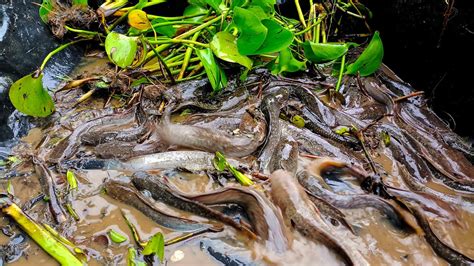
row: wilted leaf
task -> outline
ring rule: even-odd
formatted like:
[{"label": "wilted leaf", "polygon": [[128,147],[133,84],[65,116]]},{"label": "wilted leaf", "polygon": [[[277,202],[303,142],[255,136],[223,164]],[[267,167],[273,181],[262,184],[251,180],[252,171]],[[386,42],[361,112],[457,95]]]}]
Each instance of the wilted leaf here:
[{"label": "wilted leaf", "polygon": [[243,55],[252,55],[261,47],[265,40],[268,30],[260,21],[258,17],[251,12],[245,9],[238,7],[234,8],[234,22],[238,29],[240,34],[237,40],[237,45],[239,53]]},{"label": "wilted leaf", "polygon": [[130,26],[140,30],[146,30],[150,28],[151,28],[151,24],[147,17],[147,13],[141,10],[132,10],[128,15],[128,22]]},{"label": "wilted leaf", "polygon": [[359,72],[361,76],[367,76],[373,74],[381,65],[384,53],[383,43],[382,42],[378,31],[376,31],[370,42],[366,48],[358,58],[355,62],[349,65],[346,70],[346,74],[355,74]]},{"label": "wilted leaf", "polygon": [[34,74],[27,75],[13,83],[11,87],[10,86],[9,97],[14,107],[19,111],[23,113],[31,116],[40,117],[45,117],[53,113],[55,109],[53,100],[46,90],[43,87],[42,81],[43,73],[41,73],[38,77],[34,77]]},{"label": "wilted leaf", "polygon": [[124,35],[114,32],[110,32],[107,36],[105,42],[105,49],[108,56],[110,60],[120,67],[125,68],[129,66],[133,63],[137,50],[137,45],[136,38],[128,37]]},{"label": "wilted leaf", "polygon": [[227,84],[227,78],[224,72],[220,67],[216,61],[213,54],[212,50],[209,48],[205,48],[207,49],[196,50],[196,53],[201,61],[203,65],[212,87],[214,92],[217,92],[223,89]]},{"label": "wilted leaf", "polygon": [[307,40],[303,45],[305,57],[314,63],[322,63],[338,59],[345,54],[348,50],[348,45],[339,43],[314,43]]},{"label": "wilted leaf", "polygon": [[251,69],[252,65],[252,60],[246,56],[239,54],[236,42],[236,37],[228,32],[218,32],[213,38],[210,44],[210,47],[216,56],[221,59],[233,63],[237,63],[247,68],[247,69]]}]

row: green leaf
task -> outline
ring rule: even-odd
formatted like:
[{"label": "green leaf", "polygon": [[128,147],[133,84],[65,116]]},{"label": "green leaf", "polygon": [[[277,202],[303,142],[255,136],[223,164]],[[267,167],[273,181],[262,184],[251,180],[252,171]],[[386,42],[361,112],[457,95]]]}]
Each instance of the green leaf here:
[{"label": "green leaf", "polygon": [[216,151],[215,155],[216,155],[213,160],[213,164],[215,168],[219,171],[223,171],[227,168],[241,184],[245,186],[249,186],[254,184],[252,180],[247,176],[236,169],[231,165],[228,162],[222,153]]},{"label": "green leaf", "polygon": [[171,38],[175,36],[177,30],[171,25],[159,26],[159,22],[160,23],[168,22],[169,21],[163,18],[157,18],[151,21],[153,29],[154,28],[156,32],[160,34],[168,37]]},{"label": "green leaf", "polygon": [[222,0],[205,0],[206,3],[214,9],[217,13],[221,13],[220,5],[222,4]]},{"label": "green leaf", "polygon": [[70,189],[73,190],[78,188],[77,180],[73,172],[69,170],[68,170],[66,175],[69,186]]},{"label": "green leaf", "polygon": [[42,21],[47,24],[48,22],[48,17],[49,13],[53,10],[53,6],[51,2],[51,0],[43,0],[41,5],[39,9],[39,15]]},{"label": "green leaf", "polygon": [[123,235],[112,229],[111,228],[109,232],[108,230],[108,234],[111,240],[115,243],[119,244],[124,242],[127,241],[127,237]]},{"label": "green leaf", "polygon": [[72,0],[72,4],[75,5],[81,5],[88,6],[88,0]]},{"label": "green leaf", "polygon": [[355,74],[359,72],[361,76],[367,76],[373,74],[381,65],[384,53],[383,43],[382,42],[378,31],[376,31],[367,47],[357,59],[356,61],[348,66],[345,73],[348,74]]},{"label": "green leaf", "polygon": [[242,7],[246,2],[246,0],[232,0],[231,2],[230,9],[234,9],[236,7]]},{"label": "green leaf", "polygon": [[340,126],[335,129],[334,130],[335,133],[342,136],[350,135],[351,129],[349,127],[345,126]]},{"label": "green leaf", "polygon": [[34,77],[35,74],[31,74],[23,77],[11,85],[9,92],[9,97],[14,107],[19,111],[23,113],[31,116],[40,117],[45,117],[53,113],[55,109],[53,100],[46,90],[43,87],[42,81],[43,73],[41,73],[38,77]]},{"label": "green leaf", "polygon": [[[192,16],[200,14],[204,14],[209,10],[205,8],[197,5],[188,5],[185,9],[183,13],[183,16]],[[201,21],[204,17],[204,15],[200,16],[189,18],[189,20],[194,21]]]},{"label": "green leaf", "polygon": [[136,257],[138,256],[137,251],[135,248],[131,247],[128,249],[127,258],[127,266],[146,266],[147,264],[143,261],[140,260]]},{"label": "green leaf", "polygon": [[121,68],[125,68],[129,66],[133,63],[137,50],[137,45],[136,38],[128,37],[124,35],[114,32],[110,32],[107,36],[105,42],[105,49],[108,56],[110,60]]},{"label": "green leaf", "polygon": [[254,54],[260,54],[278,52],[288,47],[292,42],[294,37],[293,33],[283,27],[275,21],[271,19],[265,19],[260,22],[267,28],[267,33],[266,37],[264,41],[257,51],[254,52]]},{"label": "green leaf", "polygon": [[162,233],[158,232],[149,240],[142,253],[144,255],[151,255],[153,254],[157,255],[161,262],[163,262],[164,256],[164,244],[165,246],[164,239]]},{"label": "green leaf", "polygon": [[391,142],[391,138],[389,133],[385,131],[382,131],[381,133],[381,137],[385,146],[389,146]]},{"label": "green leaf", "polygon": [[207,49],[196,50],[196,53],[201,61],[203,65],[208,77],[214,92],[217,92],[223,89],[227,84],[227,78],[225,74],[218,64],[215,59],[212,50],[209,48],[205,48]]},{"label": "green leaf", "polygon": [[271,69],[272,74],[277,75],[284,72],[295,72],[306,69],[306,63],[303,61],[299,61],[293,57],[293,55],[290,49],[288,48],[287,48],[281,51],[280,52],[279,57],[269,65],[270,71]]},{"label": "green leaf", "polygon": [[265,12],[260,6],[254,6],[252,5],[245,9],[251,12],[259,18],[259,20],[267,19],[271,16]]},{"label": "green leaf", "polygon": [[227,162],[225,158],[222,153],[218,152],[216,152],[212,162],[213,162],[214,167],[219,171],[223,171],[225,170],[227,166]]},{"label": "green leaf", "polygon": [[237,63],[247,68],[247,69],[251,69],[252,65],[252,60],[246,56],[239,54],[236,42],[236,37],[228,32],[218,32],[213,38],[210,44],[210,47],[216,56],[221,59],[225,61],[233,63]]},{"label": "green leaf", "polygon": [[240,184],[245,186],[249,186],[254,184],[252,180],[247,176],[239,171],[229,164],[228,163],[228,168],[229,170],[239,182]]},{"label": "green leaf", "polygon": [[314,43],[309,41],[303,42],[304,53],[306,58],[314,63],[322,63],[338,59],[343,55],[347,53],[348,49],[348,45],[339,43]]},{"label": "green leaf", "polygon": [[291,123],[295,125],[296,127],[300,128],[304,128],[305,124],[305,122],[303,118],[302,117],[298,115],[294,115],[291,119]]},{"label": "green leaf", "polygon": [[271,15],[275,12],[274,7],[275,3],[276,5],[276,0],[252,0],[251,4],[251,8],[253,6],[257,6],[261,8],[267,15]]},{"label": "green leaf", "polygon": [[254,54],[260,48],[264,42],[267,35],[268,30],[260,21],[258,17],[251,12],[245,9],[238,7],[234,8],[234,22],[240,33],[240,35],[237,41],[237,45],[239,53],[243,55],[250,55]]}]

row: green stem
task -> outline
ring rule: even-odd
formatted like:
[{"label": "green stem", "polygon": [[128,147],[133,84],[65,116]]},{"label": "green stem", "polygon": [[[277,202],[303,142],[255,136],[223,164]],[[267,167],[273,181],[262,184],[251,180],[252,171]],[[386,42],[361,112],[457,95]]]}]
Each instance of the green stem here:
[{"label": "green stem", "polygon": [[[185,53],[184,62],[183,62],[181,70],[177,78],[178,80],[183,78],[184,75],[190,59],[192,54],[194,45],[192,45],[188,47]],[[200,30],[199,32],[196,32],[192,38],[191,41],[196,41],[198,38],[200,34]]]},{"label": "green stem", "polygon": [[[183,39],[191,36],[195,33],[202,30],[202,29],[206,28],[216,22],[220,20],[223,16],[224,15],[220,15],[195,28],[188,31],[174,38],[175,39]],[[170,44],[163,44],[156,48],[157,52],[161,52],[170,46],[172,45]]]},{"label": "green stem", "polygon": [[342,81],[342,79],[344,71],[345,61],[346,55],[343,55],[341,61],[341,65],[339,74],[337,83],[336,88],[336,92],[339,92],[341,83]]},{"label": "green stem", "polygon": [[300,0],[295,0],[295,5],[297,10],[298,16],[304,28],[306,28],[307,27],[304,17],[299,1]]},{"label": "green stem", "polygon": [[[144,8],[145,8],[155,5],[160,4],[166,2],[166,0],[157,1],[155,0],[156,1],[146,3],[143,7]],[[136,8],[136,6],[130,6],[132,7],[128,7],[120,9],[120,11],[128,11],[132,10]]]},{"label": "green stem", "polygon": [[168,17],[153,15],[149,15],[148,13],[147,17],[151,20],[158,18],[162,18],[168,20],[168,21],[172,21],[176,20],[177,21],[185,19],[197,17],[202,16],[204,16],[208,14],[208,12],[204,12],[206,13],[199,13],[197,14],[184,16]]},{"label": "green stem", "polygon": [[203,23],[202,22],[196,21],[167,21],[169,22],[164,22],[153,24],[152,25],[153,28],[164,26],[172,25],[185,24],[194,24],[198,25]]},{"label": "green stem", "polygon": [[60,46],[48,54],[43,61],[39,69],[41,71],[43,71],[47,63],[51,58],[53,56],[57,53],[63,50],[69,46],[71,45],[85,40],[86,39],[80,39],[82,40],[78,40],[67,43]]},{"label": "green stem", "polygon": [[[199,42],[191,40],[181,39],[169,39],[165,40],[148,40],[149,43],[154,44],[162,44],[177,43],[181,43],[195,45],[201,46],[206,48],[210,47],[208,46],[210,45]],[[158,50],[159,46],[157,49]]]},{"label": "green stem", "polygon": [[[159,53],[151,43],[145,38],[144,39],[142,34],[142,37],[150,46],[152,50],[155,54],[156,55],[158,60],[165,69],[170,79],[172,84],[176,83],[175,82],[173,75],[163,59]],[[163,76],[165,76],[164,74],[163,72]],[[159,68],[162,69],[162,67]]]}]

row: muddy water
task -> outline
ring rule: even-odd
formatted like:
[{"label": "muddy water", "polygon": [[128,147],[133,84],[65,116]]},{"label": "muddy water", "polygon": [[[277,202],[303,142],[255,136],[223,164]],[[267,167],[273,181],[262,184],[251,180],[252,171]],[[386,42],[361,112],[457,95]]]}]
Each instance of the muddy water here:
[{"label": "muddy water", "polygon": [[[182,234],[160,226],[135,209],[106,195],[101,187],[106,180],[130,181],[131,172],[106,170],[75,170],[79,185],[78,191],[73,193],[71,205],[80,218],[77,222],[72,219],[55,229],[88,253],[87,265],[125,265],[128,247],[137,247],[123,214],[135,225],[142,239],[146,240],[158,232],[162,232],[167,240],[178,237]],[[220,233],[206,233],[166,247],[165,258],[167,265],[237,265],[241,264],[272,265],[341,265],[339,258],[322,243],[311,241],[292,229],[294,239],[291,250],[278,254],[267,249],[263,243],[249,239],[231,227],[227,226]],[[446,261],[437,255],[423,236],[394,227],[383,214],[372,208],[347,210],[342,209],[348,223],[352,225],[354,234],[344,226],[327,223],[334,232],[334,238],[357,255],[356,264],[393,265],[447,265]],[[75,128],[84,122],[114,112],[110,106],[117,108],[125,103],[114,99],[107,109],[102,109],[107,99],[99,97],[75,108],[70,107],[83,90],[74,90],[61,96],[63,101],[57,108],[61,115],[55,117],[47,127],[32,129],[15,149],[16,155],[25,162],[16,168],[11,184],[16,203],[21,206],[42,191],[29,157],[34,154],[41,158],[47,158],[52,149]],[[451,247],[472,258],[474,254],[474,231],[474,205],[469,198],[461,198],[459,193],[448,188],[438,181],[428,180],[418,182],[420,186],[449,197],[448,205],[453,209],[444,216],[426,210],[431,227],[438,238]],[[395,159],[394,152],[382,144],[374,145],[370,144],[369,152],[385,184],[398,188],[409,189],[406,178],[415,178],[408,173],[407,167]],[[182,192],[201,193],[213,191],[221,187],[217,181],[205,174],[180,172],[174,169],[153,171],[157,174],[166,174],[170,182]],[[56,265],[55,261],[30,240],[26,240],[25,254],[11,265]],[[335,147],[343,154],[368,171],[369,167],[361,151],[348,150],[337,144],[326,142],[320,145],[327,150],[315,155],[328,156],[328,152]],[[41,200],[27,212],[33,219],[53,225],[47,204]],[[347,188],[358,193],[363,193],[356,179],[350,176],[338,176],[345,184],[336,181],[332,183],[334,191],[346,193]],[[156,201],[155,206],[167,213],[205,223],[210,221],[205,218],[181,211]],[[104,71],[103,61],[97,61],[78,72],[85,76]],[[121,244],[112,243],[106,233],[111,229],[127,236],[128,240]],[[64,191],[65,183],[64,173],[57,173],[55,181],[60,191]],[[255,188],[268,196],[269,187],[266,181],[257,181]],[[235,115],[227,121],[221,117],[223,127],[240,126]],[[311,160],[298,154],[298,169],[302,171]],[[18,234],[22,232],[2,215],[0,226],[12,225],[12,231]],[[94,156],[93,147],[81,147],[80,156]],[[7,245],[11,239],[0,233],[0,245]],[[8,184],[6,180],[1,179],[2,190],[6,191]],[[228,179],[227,185],[240,186],[234,180]],[[186,117],[177,117],[173,123],[186,121]],[[377,105],[372,100],[366,106]],[[338,104],[330,103],[335,108],[340,108]],[[390,119],[383,119],[382,123],[388,123]]]}]

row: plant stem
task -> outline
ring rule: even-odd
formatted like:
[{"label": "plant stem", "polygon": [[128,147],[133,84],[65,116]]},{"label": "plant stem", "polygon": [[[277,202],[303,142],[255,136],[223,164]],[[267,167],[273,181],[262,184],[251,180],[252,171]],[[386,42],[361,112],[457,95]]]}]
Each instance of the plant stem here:
[{"label": "plant stem", "polygon": [[[201,46],[206,48],[210,47],[208,46],[210,45],[199,42],[191,40],[181,39],[169,39],[165,40],[148,40],[149,43],[154,44],[164,44],[177,43],[181,43],[195,45]],[[158,50],[159,46],[157,49]]]},{"label": "plant stem", "polygon": [[47,55],[43,61],[39,69],[42,72],[45,67],[47,63],[51,58],[53,56],[57,53],[63,50],[69,46],[71,45],[85,40],[86,39],[80,39],[82,40],[78,40],[67,43],[62,45],[58,47]]},{"label": "plant stem", "polygon": [[[192,54],[194,45],[190,45],[186,50],[184,60],[182,65],[181,70],[177,78],[178,80],[183,78],[184,75],[190,59]],[[195,33],[191,40],[195,42],[198,38],[200,34],[200,31],[199,31]]]},{"label": "plant stem", "polygon": [[295,0],[295,4],[297,11],[299,19],[305,29],[307,27],[304,17],[299,1],[300,0]]},{"label": "plant stem", "polygon": [[345,53],[342,57],[341,61],[341,65],[340,69],[337,83],[336,88],[336,92],[339,92],[342,79],[344,71],[345,61],[346,56]]},{"label": "plant stem", "polygon": [[165,19],[169,21],[177,21],[185,19],[197,17],[202,16],[204,16],[208,14],[208,12],[202,12],[204,13],[200,13],[192,15],[184,16],[168,17],[153,15],[148,14],[147,17],[152,20],[157,18],[161,18]]}]

